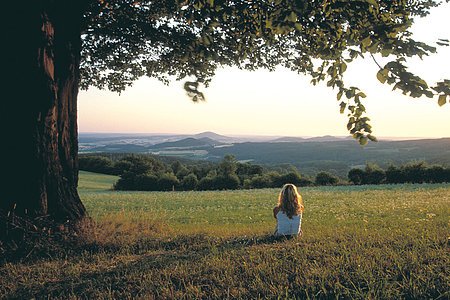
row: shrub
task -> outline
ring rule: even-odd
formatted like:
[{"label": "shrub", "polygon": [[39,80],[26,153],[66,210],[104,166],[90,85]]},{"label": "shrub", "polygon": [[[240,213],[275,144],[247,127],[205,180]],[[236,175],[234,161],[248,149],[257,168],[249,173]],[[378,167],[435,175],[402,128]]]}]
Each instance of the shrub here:
[{"label": "shrub", "polygon": [[425,163],[423,162],[413,162],[403,166],[402,171],[405,182],[412,183],[421,183],[425,182],[425,171],[427,167]]},{"label": "shrub", "polygon": [[279,179],[280,186],[285,185],[283,184],[289,183],[299,186],[301,181],[302,181],[300,176],[298,173],[294,172],[288,172],[290,173],[282,174]]},{"label": "shrub", "polygon": [[441,183],[445,182],[445,168],[444,168],[441,166],[434,165],[429,167],[425,170],[425,178],[427,182],[432,183]]},{"label": "shrub", "polygon": [[114,184],[113,188],[116,190],[135,190],[135,182],[136,174],[133,174],[135,173],[125,171],[121,176],[118,181]]},{"label": "shrub", "polygon": [[172,173],[163,173],[158,179],[158,189],[164,191],[171,191],[175,189],[179,184],[179,181],[176,176]]},{"label": "shrub", "polygon": [[390,165],[385,172],[386,180],[387,183],[394,183],[392,184],[404,183],[405,181],[404,175],[401,169],[396,167],[397,166]]},{"label": "shrub", "polygon": [[158,176],[151,174],[139,174],[141,175],[137,175],[134,181],[135,185],[135,190],[148,191],[155,191],[159,190]]},{"label": "shrub", "polygon": [[384,182],[386,177],[385,173],[378,165],[374,164],[366,164],[365,171],[365,173],[363,177],[363,184],[380,184]]},{"label": "shrub", "polygon": [[208,176],[201,179],[198,184],[198,189],[201,190],[213,190],[215,189],[214,185],[214,181],[212,177],[211,177]]},{"label": "shrub", "polygon": [[314,181],[310,179],[305,177],[301,177],[299,183],[298,181],[298,186],[303,187],[308,186],[312,186],[314,185]]},{"label": "shrub", "polygon": [[272,171],[265,174],[270,178],[270,187],[277,187],[277,188],[282,186],[283,184],[281,179],[281,175],[277,172],[276,171]]},{"label": "shrub", "polygon": [[131,169],[133,165],[130,161],[122,160],[115,162],[115,167],[118,171],[118,175],[122,175],[125,172],[129,172]]},{"label": "shrub", "polygon": [[244,184],[244,187],[247,188],[267,188],[272,186],[272,182],[270,176],[269,177],[266,173],[265,175],[257,175],[253,177],[250,179],[246,180],[246,184]]},{"label": "shrub", "polygon": [[196,175],[192,173],[187,175],[182,179],[181,184],[181,186],[183,190],[195,190],[197,187],[199,182]]},{"label": "shrub", "polygon": [[361,169],[357,168],[352,168],[348,173],[348,178],[353,184],[357,185],[361,185],[363,182],[365,174],[365,171]]},{"label": "shrub", "polygon": [[214,183],[213,184],[213,185],[215,189],[224,190],[233,190],[238,189],[240,185],[240,181],[237,175],[235,174],[232,174],[228,175],[220,175],[213,178]]},{"label": "shrub", "polygon": [[80,156],[79,159],[79,169],[82,170],[99,173],[113,175],[118,175],[120,174],[118,170],[116,169],[112,160],[106,157],[96,156]]},{"label": "shrub", "polygon": [[339,181],[337,177],[331,173],[322,171],[317,174],[315,178],[315,183],[318,185],[336,185],[338,182]]}]

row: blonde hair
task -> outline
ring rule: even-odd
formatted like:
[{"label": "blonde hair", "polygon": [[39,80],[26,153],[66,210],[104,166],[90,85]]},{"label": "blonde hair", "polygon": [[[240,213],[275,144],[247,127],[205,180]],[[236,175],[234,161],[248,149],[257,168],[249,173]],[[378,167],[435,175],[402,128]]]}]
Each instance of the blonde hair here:
[{"label": "blonde hair", "polygon": [[290,218],[295,215],[298,215],[304,211],[304,207],[302,198],[298,191],[296,186],[292,184],[285,184],[282,188],[278,198],[278,203],[277,207],[282,211]]}]

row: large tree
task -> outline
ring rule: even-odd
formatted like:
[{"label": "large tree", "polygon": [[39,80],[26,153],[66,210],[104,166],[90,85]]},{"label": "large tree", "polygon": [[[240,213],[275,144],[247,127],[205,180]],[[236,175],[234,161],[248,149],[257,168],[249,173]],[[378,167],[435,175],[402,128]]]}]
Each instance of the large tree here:
[{"label": "large tree", "polygon": [[[376,55],[391,58],[390,62],[380,67],[376,75],[380,82],[390,84],[413,97],[436,97],[440,106],[446,102],[450,94],[450,82],[445,80],[430,87],[423,79],[407,71],[406,60],[412,56],[423,56],[436,52],[435,47],[413,40],[410,30],[414,18],[426,16],[431,8],[444,1],[420,0],[377,1],[373,0],[173,0],[38,0],[34,1],[8,1],[3,6],[3,64],[4,68],[1,119],[4,132],[2,159],[2,186],[0,190],[0,209],[3,217],[22,216],[32,219],[44,217],[56,222],[77,221],[87,214],[77,192],[77,95],[79,87],[86,88],[93,86],[119,92],[142,76],[155,77],[166,82],[169,75],[186,80],[185,89],[193,101],[205,100],[198,85],[207,85],[218,66],[234,66],[249,70],[263,68],[272,70],[277,66],[283,66],[297,72],[311,76],[313,85],[323,80],[336,91],[341,113],[347,112],[349,118],[348,129],[363,145],[369,139],[374,139],[361,99],[367,97],[358,88],[346,86],[343,76],[348,65],[359,56],[369,55],[376,59]],[[1,233],[3,237],[7,229],[2,222]],[[439,40],[438,44],[447,45],[448,40]]]}]

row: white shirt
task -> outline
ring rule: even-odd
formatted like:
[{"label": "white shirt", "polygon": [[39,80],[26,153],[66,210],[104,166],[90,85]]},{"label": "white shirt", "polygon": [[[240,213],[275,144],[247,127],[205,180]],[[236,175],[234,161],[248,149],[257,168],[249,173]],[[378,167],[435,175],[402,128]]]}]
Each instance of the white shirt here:
[{"label": "white shirt", "polygon": [[289,219],[287,215],[283,212],[281,210],[277,213],[276,217],[277,221],[276,235],[295,235],[299,234],[301,227],[301,222],[302,214],[292,216],[292,219]]}]

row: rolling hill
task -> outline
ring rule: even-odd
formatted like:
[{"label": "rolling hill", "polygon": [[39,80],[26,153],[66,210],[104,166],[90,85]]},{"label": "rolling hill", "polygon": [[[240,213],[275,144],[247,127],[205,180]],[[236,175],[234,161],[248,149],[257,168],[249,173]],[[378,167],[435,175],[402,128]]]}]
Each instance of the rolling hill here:
[{"label": "rolling hill", "polygon": [[422,160],[432,164],[450,165],[450,138],[392,141],[384,140],[362,147],[353,139],[329,136],[311,138],[293,137],[285,137],[269,139],[265,142],[255,142],[259,137],[245,139],[229,137],[209,132],[205,132],[195,135],[119,135],[115,138],[110,135],[105,136],[99,135],[80,138],[80,153],[98,153],[102,152],[115,153],[146,153],[183,158],[216,161],[221,160],[225,154],[231,154],[241,161],[248,161],[260,164],[270,165],[291,164],[297,167],[303,174],[314,174],[322,170],[330,171],[341,176],[345,176],[349,169],[356,166],[362,166],[368,162],[373,162],[385,167],[390,164],[401,164],[412,161]]},{"label": "rolling hill", "polygon": [[187,138],[176,141],[170,142],[165,142],[154,145],[148,148],[151,149],[187,149],[210,148],[218,145],[222,145],[223,143],[217,141],[207,137],[202,137],[204,138]]}]

